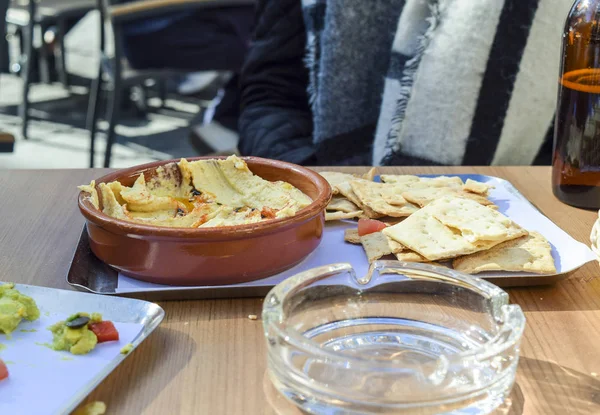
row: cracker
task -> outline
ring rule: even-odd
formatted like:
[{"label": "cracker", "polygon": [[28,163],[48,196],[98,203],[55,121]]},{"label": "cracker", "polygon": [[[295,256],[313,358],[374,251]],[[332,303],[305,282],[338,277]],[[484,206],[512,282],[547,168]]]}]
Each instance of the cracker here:
[{"label": "cracker", "polygon": [[415,183],[420,181],[420,177],[413,175],[380,175],[382,182],[387,183],[393,183],[393,184],[397,183],[401,184],[410,183]]},{"label": "cracker", "polygon": [[495,205],[485,197],[477,194],[466,192],[456,188],[438,187],[414,187],[403,192],[402,195],[406,200],[421,207],[423,207],[436,200],[442,197],[450,196],[466,198],[475,201],[484,206],[490,206]]},{"label": "cracker", "polygon": [[479,182],[468,178],[462,188],[466,191],[482,195],[487,195],[490,189],[494,187],[485,183]]},{"label": "cracker", "polygon": [[381,217],[385,215],[376,212],[368,206],[362,204],[360,200],[354,192],[349,182],[344,182],[336,186],[340,193],[363,210],[364,215],[368,218],[376,219]]},{"label": "cracker", "polygon": [[360,210],[358,206],[353,203],[345,198],[341,197],[333,197],[329,204],[327,205],[326,210],[331,211],[352,212]]},{"label": "cracker", "polygon": [[390,241],[383,233],[379,232],[375,232],[360,237],[360,241],[367,255],[368,260],[370,263],[384,256],[389,255],[393,253],[393,249],[390,245]]},{"label": "cracker", "polygon": [[354,244],[361,244],[360,237],[358,234],[358,229],[352,228],[350,229],[346,229],[344,235],[344,240],[347,242]]},{"label": "cracker", "polygon": [[394,206],[402,206],[407,204],[407,201],[402,195],[404,188],[402,187],[392,185],[384,184],[380,188],[380,194],[383,200],[388,204]]},{"label": "cracker", "polygon": [[491,248],[502,241],[479,241],[476,243],[472,243],[465,239],[458,230],[454,230],[446,226],[431,215],[429,205],[410,216],[400,223],[382,230],[384,234],[424,257],[430,261],[434,261],[453,258],[459,256],[468,254]]},{"label": "cracker", "polygon": [[385,236],[388,242],[389,247],[392,254],[398,254],[402,252],[408,251],[406,247],[400,243],[392,239],[387,236]]},{"label": "cracker", "polygon": [[513,271],[528,272],[544,274],[555,274],[556,270],[553,258],[551,254],[551,247],[549,243],[542,235],[537,232],[530,232],[529,235],[500,244],[486,251],[475,253],[464,257],[456,258],[453,262],[453,266],[456,270],[471,274],[474,274],[486,271]]},{"label": "cracker", "polygon": [[464,183],[460,177],[456,176],[439,176],[435,177],[429,177],[431,178],[424,177],[420,178],[422,183],[424,183],[431,187],[447,187],[452,188],[461,189]]},{"label": "cracker", "polygon": [[463,185],[461,177],[455,176],[421,177],[413,175],[381,175],[380,178],[385,183],[403,185],[410,188],[429,187],[439,187],[441,188],[446,187],[450,188],[461,189]]},{"label": "cracker", "polygon": [[394,254],[399,261],[409,262],[424,263],[428,263],[429,261],[428,259],[417,253],[413,251],[408,250]]},{"label": "cracker", "polygon": [[384,201],[381,195],[381,190],[385,185],[379,183],[363,181],[352,181],[350,184],[352,189],[360,201],[362,206],[366,206],[378,213],[382,215],[396,217],[407,217],[419,209],[415,206],[408,203],[402,206],[393,206]]},{"label": "cracker", "polygon": [[408,201],[412,203],[421,207],[424,207],[435,200],[445,196],[456,195],[456,191],[448,188],[425,187],[421,188],[416,188],[410,189],[402,193],[402,196]]},{"label": "cracker", "polygon": [[340,194],[347,199],[353,203],[358,206],[360,206],[360,201],[354,193],[350,185],[350,182],[343,182],[338,184],[337,185],[336,183],[335,188],[338,192]]},{"label": "cracker", "polygon": [[392,226],[397,224],[403,221],[406,217],[397,218],[395,217],[384,217],[377,220],[383,222],[389,226]]},{"label": "cracker", "polygon": [[498,243],[517,238],[526,235],[527,231],[522,228],[510,219],[499,212],[485,207],[475,201],[468,199],[452,197],[445,197],[432,202],[427,207],[427,212],[448,227],[458,230],[461,234],[468,242],[475,243],[481,241],[498,241]]},{"label": "cracker", "polygon": [[460,190],[462,191],[457,192],[457,196],[465,198],[476,201],[477,202],[482,205],[491,207],[496,206],[495,204],[484,196],[466,191]]},{"label": "cracker", "polygon": [[366,173],[362,175],[362,178],[369,181],[373,181],[376,175],[376,169],[377,168],[373,167]]},{"label": "cracker", "polygon": [[328,221],[347,219],[350,219],[359,217],[363,212],[364,211],[359,210],[358,211],[350,212],[326,212],[325,215],[325,220]]},{"label": "cracker", "polygon": [[328,172],[330,171],[319,172],[320,175],[326,179],[332,188],[333,194],[336,195],[340,193],[340,192],[337,186],[344,183],[348,183],[353,180],[360,179],[364,179],[372,181],[376,173],[376,168],[371,168],[368,172],[363,175],[355,175],[346,173],[338,172]]},{"label": "cracker", "polygon": [[381,231],[392,239],[397,241],[431,261],[442,259],[450,258],[475,252],[478,250],[458,233],[455,233],[428,213],[425,208],[415,213],[399,224],[385,229]]},{"label": "cracker", "polygon": [[339,194],[339,190],[337,189],[337,185],[341,183],[347,182],[354,179],[354,176],[345,173],[335,172],[319,172],[319,174],[327,180],[330,185],[332,189],[333,194],[335,195]]}]

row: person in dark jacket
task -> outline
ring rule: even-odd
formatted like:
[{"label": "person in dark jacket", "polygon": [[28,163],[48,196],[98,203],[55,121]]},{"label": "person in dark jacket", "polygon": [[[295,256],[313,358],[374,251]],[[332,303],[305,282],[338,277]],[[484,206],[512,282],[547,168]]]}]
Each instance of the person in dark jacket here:
[{"label": "person in dark jacket", "polygon": [[239,124],[240,138],[239,149],[242,154],[274,158],[307,165],[371,165],[410,164],[433,165],[550,164],[552,125],[556,100],[560,37],[564,19],[573,0],[479,0],[475,2],[460,2],[452,0],[398,0],[376,1],[352,0],[258,0],[255,33],[241,74],[242,110]]}]

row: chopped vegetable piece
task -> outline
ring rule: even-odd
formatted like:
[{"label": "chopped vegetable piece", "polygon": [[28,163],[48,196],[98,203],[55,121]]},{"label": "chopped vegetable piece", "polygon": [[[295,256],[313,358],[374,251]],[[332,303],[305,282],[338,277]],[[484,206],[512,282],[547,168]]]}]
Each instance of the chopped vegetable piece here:
[{"label": "chopped vegetable piece", "polygon": [[133,349],[134,347],[131,343],[127,343],[120,351],[120,353],[125,355],[126,354],[130,353]]},{"label": "chopped vegetable piece", "polygon": [[95,334],[89,330],[87,324],[79,328],[71,328],[66,326],[67,322],[60,321],[48,328],[53,334],[53,342],[50,347],[54,350],[61,351],[61,350],[68,351],[73,354],[86,354],[95,348],[97,342],[97,338]]},{"label": "chopped vegetable piece", "polygon": [[30,297],[19,292],[13,283],[0,284],[0,333],[4,333],[8,339],[11,333],[17,328],[23,319],[33,321],[39,319],[39,310],[34,300]]},{"label": "chopped vegetable piece", "polygon": [[84,326],[90,322],[90,318],[86,316],[81,316],[74,319],[66,321],[65,324],[67,327],[74,328],[80,328]]},{"label": "chopped vegetable piece", "polygon": [[264,218],[268,219],[272,219],[276,218],[276,212],[272,209],[268,207],[265,206],[261,211],[261,217]]},{"label": "chopped vegetable piece", "polygon": [[388,226],[383,222],[372,219],[359,219],[358,224],[358,236],[364,236],[373,233],[378,232],[386,228]]},{"label": "chopped vegetable piece", "polygon": [[89,323],[88,327],[96,336],[99,344],[100,343],[111,341],[119,341],[119,334],[113,323],[110,321],[102,321],[95,323]]},{"label": "chopped vegetable piece", "polygon": [[106,413],[106,403],[99,401],[95,401],[87,404],[77,409],[72,415],[102,415]]},{"label": "chopped vegetable piece", "polygon": [[4,379],[8,378],[9,375],[8,370],[4,362],[0,359],[0,381]]},{"label": "chopped vegetable piece", "polygon": [[102,315],[99,313],[91,313],[90,318],[92,323],[102,322]]}]

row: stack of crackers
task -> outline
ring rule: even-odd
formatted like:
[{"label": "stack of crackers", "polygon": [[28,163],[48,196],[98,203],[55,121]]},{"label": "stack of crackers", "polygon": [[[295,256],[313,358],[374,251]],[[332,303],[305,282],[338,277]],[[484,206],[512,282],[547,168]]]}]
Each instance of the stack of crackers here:
[{"label": "stack of crackers", "polygon": [[469,179],[464,183],[459,177],[443,177],[425,178],[409,175],[380,175],[382,183],[373,181],[376,173],[374,169],[361,176],[335,172],[320,173],[332,186],[334,197],[327,208],[326,220],[356,219],[377,219],[389,225],[381,231],[359,236],[357,228],[346,229],[345,238],[346,242],[362,244],[370,262],[392,254],[400,261],[430,263],[452,267],[457,270],[472,274],[487,271],[529,272],[552,275],[556,270],[549,242],[538,232],[529,232],[498,211],[496,205],[488,199],[491,186]]}]

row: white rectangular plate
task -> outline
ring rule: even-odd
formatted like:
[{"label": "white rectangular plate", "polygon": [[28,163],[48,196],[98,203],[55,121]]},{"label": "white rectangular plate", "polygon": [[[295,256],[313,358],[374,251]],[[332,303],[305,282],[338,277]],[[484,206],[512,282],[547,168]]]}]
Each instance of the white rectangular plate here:
[{"label": "white rectangular plate", "polygon": [[[120,353],[121,348],[131,342],[135,348],[159,325],[164,316],[164,311],[158,305],[144,301],[124,298],[100,296],[56,289],[17,284],[16,288],[22,293],[31,296],[37,303],[41,313],[40,319],[34,322],[22,322],[9,340],[4,334],[0,334],[0,357],[6,362],[9,372],[9,378],[0,382],[0,414],[65,414],[70,412],[127,356]],[[67,352],[57,352],[44,345],[52,342],[52,333],[48,330],[49,326],[77,312],[100,312],[105,320],[113,321],[120,335],[120,341],[98,344],[94,350],[86,355],[75,356]]]},{"label": "white rectangular plate", "polygon": [[[71,284],[90,291],[105,294],[136,295],[145,294],[147,298],[160,299],[215,298],[256,296],[265,295],[271,287],[296,273],[315,267],[340,262],[351,263],[358,275],[365,274],[368,269],[368,262],[362,247],[344,242],[344,231],[348,228],[356,227],[356,222],[350,221],[327,222],[322,242],[318,248],[301,263],[291,269],[277,275],[260,280],[236,285],[189,287],[157,285],[136,280],[120,274],[114,277],[114,281],[106,281],[111,278],[104,269],[95,278],[94,285],[68,280]],[[464,181],[469,178],[495,186],[490,193],[490,199],[499,206],[500,211],[528,230],[536,230],[546,237],[552,245],[552,252],[557,270],[557,274],[543,275],[529,273],[491,272],[477,275],[503,287],[551,284],[565,277],[568,273],[597,258],[589,247],[577,241],[561,229],[535,207],[508,181],[495,177],[479,175],[448,175],[461,177]]]}]

